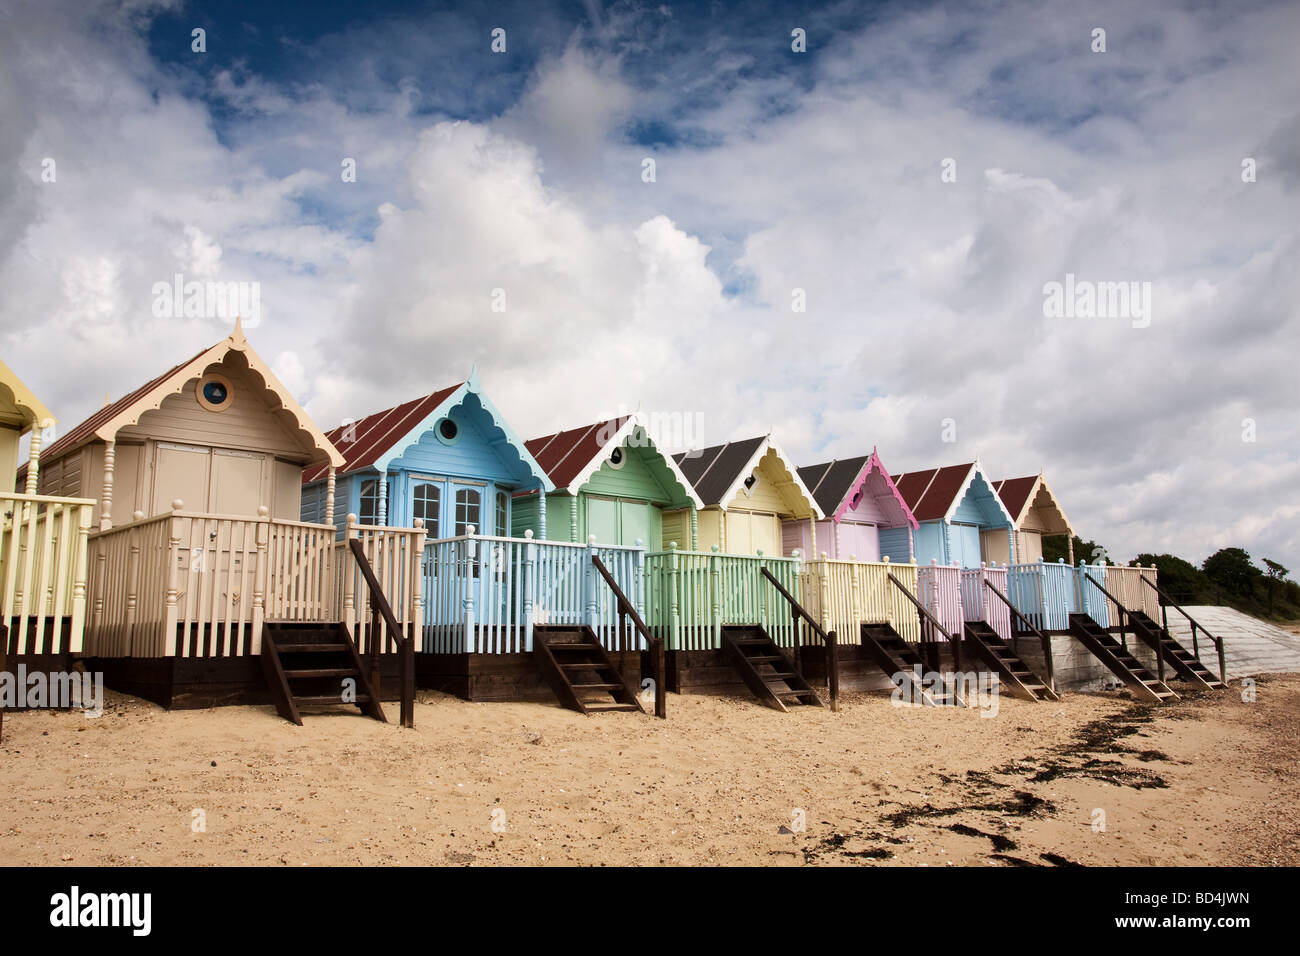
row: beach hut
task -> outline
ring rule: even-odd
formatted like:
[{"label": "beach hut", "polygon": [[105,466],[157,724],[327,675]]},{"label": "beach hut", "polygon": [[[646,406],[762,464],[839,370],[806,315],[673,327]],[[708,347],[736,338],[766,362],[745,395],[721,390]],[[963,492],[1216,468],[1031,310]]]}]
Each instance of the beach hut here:
[{"label": "beach hut", "polygon": [[633,414],[573,428],[526,442],[527,449],[547,473],[552,484],[541,509],[541,496],[535,492],[516,494],[513,523],[516,536],[530,529],[541,539],[584,543],[593,537],[601,545],[637,546],[657,551],[668,540],[686,541],[701,501],[673,457],[661,452],[642,415]]},{"label": "beach hut", "polygon": [[[921,567],[935,561],[939,564],[975,568],[995,558],[984,550],[999,534],[1003,541],[1003,552],[1011,548],[1014,521],[980,463],[976,462],[904,473],[893,477],[894,482],[919,524],[914,536],[914,558]],[[907,556],[898,548],[889,548],[884,551],[894,560],[906,560]]]},{"label": "beach hut", "polygon": [[[331,502],[319,524],[300,522],[303,470],[338,468],[344,458],[249,344],[238,321],[231,335],[109,403],[43,450],[39,460],[38,489],[93,497],[93,532],[89,535],[87,619],[83,653],[111,686],[173,707],[256,701],[275,697],[263,668],[264,631],[287,622],[323,629],[344,626],[354,635],[358,614],[365,615],[369,593],[342,541],[336,544]],[[402,628],[419,626],[418,561],[422,531],[396,529],[383,537],[356,535],[388,583],[393,612]]]},{"label": "beach hut", "polygon": [[[0,511],[0,634],[8,639],[0,649],[0,659],[13,668],[23,663],[29,671],[66,669],[67,656],[82,649],[86,601],[87,569],[87,544],[94,502],[81,496],[79,485],[70,489],[41,482],[40,465],[43,431],[55,427],[55,417],[6,364],[0,361]],[[18,475],[22,437],[30,436],[26,464]]]},{"label": "beach hut", "polygon": [[768,435],[675,454],[675,461],[690,481],[701,503],[694,548],[707,551],[715,546],[723,553],[741,555],[782,555],[783,524],[801,521],[810,526],[827,518],[793,464]]},{"label": "beach hut", "polygon": [[[967,619],[997,618],[999,634],[1010,629],[1001,611],[985,603],[984,579],[1005,590],[1005,567],[989,571],[992,558],[983,550],[1000,535],[1008,551],[1012,548],[1013,520],[979,461],[895,475],[893,481],[917,520],[912,557],[918,565],[917,592],[943,628],[954,637],[961,636]],[[893,560],[907,560],[901,548],[882,549]]]},{"label": "beach hut", "polygon": [[783,521],[783,547],[787,556],[797,549],[804,555],[815,558],[824,552],[831,560],[846,560],[852,557],[862,561],[877,562],[886,553],[904,555],[900,560],[911,561],[913,546],[912,536],[919,524],[875,451],[871,455],[838,460],[799,468],[797,474],[813,496],[825,517],[815,523],[790,519]]},{"label": "beach hut", "polygon": [[[798,468],[798,474],[826,517],[816,522],[789,519],[783,522],[783,544],[786,555],[802,554],[806,559],[800,580],[805,605],[817,615],[824,630],[836,632],[846,644],[857,644],[861,624],[888,624],[904,639],[916,641],[920,633],[916,610],[889,580],[889,574],[910,594],[916,595],[916,566],[911,562],[912,536],[919,525],[880,459],[876,449],[871,454]],[[841,660],[849,667],[852,657],[846,654]],[[899,556],[897,560],[881,560],[890,554]]]},{"label": "beach hut", "polygon": [[472,529],[485,535],[508,536],[512,525],[512,497],[522,489],[552,491],[554,486],[479,384],[476,371],[465,381],[341,425],[326,435],[345,458],[336,472],[331,493],[329,463],[320,463],[302,473],[301,519],[313,522],[325,521],[329,497],[333,500],[332,518],[342,537],[348,513],[356,514],[360,525],[412,526],[419,518],[428,539],[460,537]]},{"label": "beach hut", "polygon": [[1070,564],[1074,563],[1073,542],[1074,530],[1041,471],[1038,475],[994,481],[994,488],[1013,520],[1013,532],[1010,543],[1000,529],[985,530],[981,534],[983,551],[988,560],[1004,564],[1037,562],[1043,555],[1042,539],[1047,536],[1066,535]]},{"label": "beach hut", "polygon": [[[809,703],[816,697],[796,672],[805,629],[794,624],[790,599],[799,601],[799,559],[781,555],[783,520],[819,521],[824,516],[792,463],[768,435],[674,455],[675,463],[693,486],[699,511],[669,510],[664,517],[663,549],[646,556],[645,584],[648,622],[666,642],[670,687],[681,692],[726,693],[747,687],[770,707],[785,702]],[[790,675],[787,690],[773,696],[765,681],[781,686],[773,668]],[[746,654],[774,662],[756,669],[746,659]]]}]

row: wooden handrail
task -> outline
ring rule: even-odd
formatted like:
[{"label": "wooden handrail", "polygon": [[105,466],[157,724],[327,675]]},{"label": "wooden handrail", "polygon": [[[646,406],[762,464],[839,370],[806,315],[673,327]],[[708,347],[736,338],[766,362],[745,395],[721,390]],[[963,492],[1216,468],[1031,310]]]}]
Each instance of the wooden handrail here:
[{"label": "wooden handrail", "polygon": [[[1123,642],[1127,628],[1131,626],[1132,613],[1100,583],[1084,570],[1083,576],[1096,587],[1110,601],[1115,604],[1120,614],[1120,628],[1121,642]],[[1157,635],[1153,648],[1157,658],[1157,676],[1160,682],[1164,684],[1165,678],[1164,656],[1161,641]],[[1139,629],[1133,628],[1135,636],[1141,636]],[[1152,642],[1143,638],[1144,642],[1150,646]],[[1087,602],[1083,602],[1085,609]]]},{"label": "wooden handrail", "polygon": [[924,625],[928,623],[932,629],[936,630],[946,638],[953,647],[955,668],[959,672],[962,668],[960,640],[949,633],[937,619],[891,572],[887,572],[887,578],[913,605],[921,616],[922,630],[922,637],[924,642]]},{"label": "wooden handrail", "polygon": [[1141,580],[1156,592],[1158,599],[1161,599],[1162,623],[1164,630],[1168,633],[1168,625],[1167,608],[1171,606],[1188,620],[1192,628],[1193,648],[1194,656],[1200,661],[1199,651],[1198,629],[1202,632],[1212,641],[1216,648],[1219,665],[1221,683],[1227,684],[1225,665],[1224,644],[1222,638],[1215,636],[1193,618],[1166,593],[1147,577],[1141,575]]},{"label": "wooden handrail", "polygon": [[1032,633],[1038,636],[1045,658],[1049,686],[1051,690],[1055,691],[1053,658],[1050,639],[1044,632],[1039,629],[1016,608],[1005,594],[996,587],[991,581],[984,579],[983,584],[1008,607],[1012,615]]},{"label": "wooden handrail", "polygon": [[837,637],[834,631],[826,632],[804,607],[789,592],[766,567],[761,567],[760,572],[785,600],[790,604],[796,639],[799,634],[799,621],[801,617],[823,641],[827,649],[826,661],[828,688],[832,711],[838,711],[839,687]]},{"label": "wooden handrail", "polygon": [[630,618],[635,629],[647,643],[648,652],[651,656],[655,694],[655,716],[661,719],[666,719],[666,704],[665,657],[663,640],[652,634],[634,605],[627,597],[598,555],[592,553],[591,561],[614,595],[620,617],[620,634],[623,629],[623,619]]},{"label": "wooden handrail", "polygon": [[414,636],[404,635],[401,628],[365,554],[364,547],[358,538],[350,538],[348,543],[369,591],[372,613],[370,640],[371,671],[370,678],[372,691],[378,700],[380,693],[379,654],[380,646],[378,618],[382,617],[398,648],[399,668],[401,727],[413,728],[414,694]]}]

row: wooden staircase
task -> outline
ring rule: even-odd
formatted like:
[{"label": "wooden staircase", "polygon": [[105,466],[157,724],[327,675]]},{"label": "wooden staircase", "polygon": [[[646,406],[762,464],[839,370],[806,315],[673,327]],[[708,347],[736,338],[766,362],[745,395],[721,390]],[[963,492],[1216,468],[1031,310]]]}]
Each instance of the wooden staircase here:
[{"label": "wooden staircase", "polygon": [[633,685],[622,676],[589,626],[535,626],[533,641],[533,654],[538,667],[562,706],[584,714],[613,711],[631,711],[644,713]]},{"label": "wooden staircase", "polygon": [[1218,690],[1225,689],[1226,685],[1201,663],[1199,659],[1176,640],[1157,622],[1141,611],[1128,611],[1129,619],[1135,631],[1152,647],[1159,645],[1163,657],[1181,679],[1201,689]]},{"label": "wooden staircase", "polygon": [[1161,681],[1125,649],[1121,642],[1111,635],[1088,615],[1073,612],[1069,617],[1069,630],[1095,657],[1125,683],[1139,698],[1157,702],[1177,701],[1180,697]]},{"label": "wooden staircase", "polygon": [[903,674],[914,687],[914,692],[921,700],[924,706],[964,706],[964,701],[953,686],[945,685],[944,690],[934,694],[925,689],[915,675],[926,673],[926,669],[916,644],[905,641],[889,623],[864,623],[860,627],[860,642],[875,662],[890,679],[897,681],[896,675]]},{"label": "wooden staircase", "polygon": [[1062,698],[1037,676],[1016,653],[1010,643],[1005,640],[985,621],[967,621],[963,627],[968,646],[998,675],[1002,686],[1014,697],[1032,701],[1056,701]]},{"label": "wooden staircase", "polygon": [[721,644],[729,661],[753,694],[768,707],[785,712],[788,704],[823,706],[820,697],[796,670],[790,659],[761,626],[722,626],[721,631]]},{"label": "wooden staircase", "polygon": [[[268,684],[278,713],[287,720],[302,726],[301,709],[306,708],[356,706],[361,713],[381,721],[387,721],[381,706],[373,691],[349,631],[342,622],[267,622],[263,629],[261,657]],[[343,699],[351,679],[349,700]]]}]

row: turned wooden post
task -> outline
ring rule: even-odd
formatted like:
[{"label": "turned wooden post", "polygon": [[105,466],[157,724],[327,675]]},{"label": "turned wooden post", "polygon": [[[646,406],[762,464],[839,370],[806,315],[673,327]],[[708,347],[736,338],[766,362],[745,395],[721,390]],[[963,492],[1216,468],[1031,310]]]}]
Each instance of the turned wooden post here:
[{"label": "turned wooden post", "polygon": [[524,547],[523,573],[524,579],[522,583],[524,626],[522,651],[531,652],[533,648],[535,613],[534,607],[537,585],[536,575],[537,559],[537,546],[533,538],[533,532],[528,528],[524,533],[525,542]]},{"label": "turned wooden post", "polygon": [[110,440],[105,443],[104,462],[104,470],[102,482],[101,499],[100,530],[109,530],[112,526],[111,512],[113,495],[115,460],[115,440]]},{"label": "turned wooden post", "polygon": [[334,524],[336,484],[336,467],[332,465],[328,468],[327,478],[324,523],[330,525]]},{"label": "turned wooden post", "polygon": [[42,429],[53,423],[48,420],[44,422],[35,424],[31,431],[31,437],[29,453],[28,469],[26,477],[25,490],[26,495],[36,495],[38,487],[38,477],[40,453],[42,442]]}]

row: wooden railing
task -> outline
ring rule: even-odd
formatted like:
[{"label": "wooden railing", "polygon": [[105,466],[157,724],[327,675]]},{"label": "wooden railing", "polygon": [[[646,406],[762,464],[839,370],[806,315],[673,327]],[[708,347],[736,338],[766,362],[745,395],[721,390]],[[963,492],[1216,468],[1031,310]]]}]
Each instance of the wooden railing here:
[{"label": "wooden railing", "polygon": [[1165,680],[1165,673],[1163,643],[1158,635],[1150,635],[1147,629],[1132,626],[1130,611],[1102,584],[1086,571],[1081,571],[1082,576],[1120,611],[1119,636],[1122,645],[1127,646],[1127,632],[1132,629],[1135,636],[1151,647],[1157,657],[1157,677],[1162,684]]},{"label": "wooden railing", "polygon": [[[89,575],[85,655],[104,657],[220,657],[260,654],[263,624],[267,621],[345,621],[362,646],[356,623],[367,619],[371,604],[359,570],[346,552],[347,542],[335,542],[335,527],[272,518],[264,506],[254,518],[186,512],[178,500],[171,512],[148,518],[138,515],[132,522],[89,535]],[[419,550],[423,529],[354,528],[348,539],[359,539],[399,623],[417,622],[420,616]],[[378,635],[383,639],[387,626],[381,619]]]},{"label": "wooden railing", "polygon": [[932,559],[932,564],[919,566],[916,594],[922,600],[932,616],[949,632],[962,634],[965,617],[962,602],[961,576],[962,568],[958,565],[940,565]]},{"label": "wooden railing", "polygon": [[861,623],[888,623],[906,640],[914,642],[920,639],[918,619],[912,608],[888,582],[887,575],[892,572],[916,595],[918,566],[911,564],[893,564],[886,558],[879,562],[861,562],[850,556],[850,560],[830,560],[824,552],[821,559],[804,563],[799,572],[799,589],[803,604],[818,621],[823,630],[856,636]]},{"label": "wooden railing", "polygon": [[535,540],[529,530],[523,538],[476,535],[472,526],[465,535],[425,542],[421,574],[425,611],[422,648],[428,653],[521,653],[531,651],[534,625],[588,625],[609,651],[643,650],[641,636],[623,630],[618,604],[611,592],[598,586],[598,575],[590,558],[598,557],[640,614],[645,551],[639,546],[618,546]]},{"label": "wooden railing", "polygon": [[[1013,605],[1037,628],[1046,631],[1066,631],[1069,626],[1069,614],[1086,612],[1102,627],[1112,627],[1110,606],[1103,592],[1111,569],[1104,564],[1072,566],[1063,562],[1050,563],[1041,559],[1036,562],[1011,565],[1009,569],[1006,592]],[[1103,584],[1100,590],[1084,579],[1085,572],[1090,574]]]},{"label": "wooden railing", "polygon": [[372,613],[370,633],[369,682],[376,701],[381,700],[380,640],[374,639],[381,631],[381,619],[386,628],[386,633],[397,645],[399,665],[400,703],[400,723],[402,727],[413,728],[415,688],[414,669],[414,648],[417,625],[413,622],[409,633],[404,635],[367,556],[365,546],[357,537],[349,536],[347,542],[367,590],[367,595]]},{"label": "wooden railing", "polygon": [[652,635],[634,603],[629,599],[598,555],[594,553],[589,557],[593,566],[614,596],[619,617],[619,631],[624,632],[629,619],[637,633],[645,642],[648,649],[642,653],[648,654],[651,662],[651,679],[654,685],[656,718],[666,719],[666,660],[663,640]]},{"label": "wooden railing", "polygon": [[146,519],[138,513],[132,522],[89,535],[90,569],[86,655],[103,657],[234,656],[260,653],[262,626],[266,620],[337,621],[334,599],[333,527],[272,518],[264,505],[256,518],[185,512],[179,500],[171,512]]},{"label": "wooden railing", "polygon": [[993,594],[1007,609],[1009,615],[1021,626],[1013,629],[1013,633],[1036,636],[1040,643],[1045,662],[1049,689],[1056,690],[1054,679],[1054,664],[1050,637],[1037,627],[1016,608],[1004,592],[997,587],[991,580],[985,579],[983,583],[985,588]]},{"label": "wooden railing", "polygon": [[[797,633],[800,629],[801,620],[809,626],[826,650],[826,667],[827,683],[832,711],[838,711],[839,683],[837,637],[835,630],[825,631],[812,616],[778,580],[767,568],[762,568],[761,573],[783,599],[789,604],[793,626]],[[802,641],[796,644],[797,651]]]},{"label": "wooden railing", "polygon": [[1008,574],[1008,568],[983,564],[978,568],[966,568],[961,571],[960,587],[964,621],[982,621],[988,623],[999,636],[1009,641],[1012,635],[1011,620],[1009,605],[989,600],[985,586],[990,585],[1001,591],[1005,591]]},{"label": "wooden railing", "polygon": [[[345,540],[333,541],[335,532],[331,528],[331,541],[336,555],[335,566],[338,570],[333,579],[335,620],[342,620],[353,635],[359,649],[371,654],[399,652],[403,640],[413,634],[418,642],[423,631],[425,595],[422,561],[425,545],[423,522],[417,518],[413,527],[360,525],[355,514],[348,514],[346,520]],[[366,559],[371,574],[393,613],[392,620],[381,614],[376,616],[372,590],[359,562],[341,559],[357,553],[354,542]]]},{"label": "wooden railing", "polygon": [[891,572],[887,579],[914,607],[920,620],[921,643],[937,643],[941,638],[947,640],[952,648],[956,671],[962,671],[961,630],[955,635],[947,630],[944,626],[917,597],[910,593]]},{"label": "wooden railing", "polygon": [[674,544],[666,551],[647,554],[645,560],[646,619],[654,633],[663,637],[669,650],[707,650],[721,647],[721,627],[725,624],[762,625],[777,644],[786,647],[796,647],[797,634],[788,617],[777,607],[759,572],[766,567],[792,594],[798,591],[799,558],[731,555],[714,550],[710,552],[681,551]]},{"label": "wooden railing", "polygon": [[1171,606],[1186,618],[1191,627],[1194,656],[1200,661],[1198,633],[1202,633],[1211,640],[1216,648],[1221,682],[1227,685],[1224,645],[1223,639],[1213,635],[1194,619],[1170,597],[1157,586],[1153,579],[1142,577],[1143,581],[1156,597],[1160,608],[1162,626],[1167,633],[1171,633],[1169,629],[1167,609]]},{"label": "wooden railing", "polygon": [[[1157,573],[1155,566],[1144,568],[1139,565],[1106,564],[1105,569],[1105,588],[1114,594],[1125,608],[1142,611],[1154,620],[1159,618],[1160,603],[1156,594],[1147,588],[1143,582],[1155,581]],[[1109,614],[1109,626],[1116,627],[1121,624],[1119,606],[1114,601],[1108,602]]]},{"label": "wooden railing", "polygon": [[[15,655],[82,651],[87,601],[87,545],[94,501],[87,499],[4,493],[0,497],[0,622],[8,627],[10,650]],[[66,625],[67,644],[61,639]]]}]

